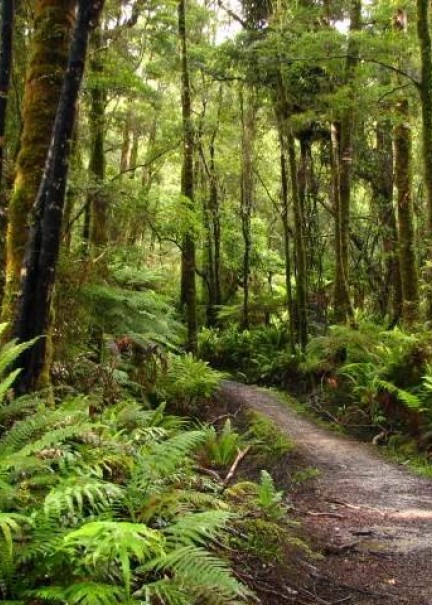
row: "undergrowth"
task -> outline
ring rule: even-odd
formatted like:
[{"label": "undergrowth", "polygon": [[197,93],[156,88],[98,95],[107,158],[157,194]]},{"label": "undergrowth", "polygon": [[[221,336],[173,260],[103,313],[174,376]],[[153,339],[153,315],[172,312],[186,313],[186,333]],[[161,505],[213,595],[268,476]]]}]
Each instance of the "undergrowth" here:
[{"label": "undergrowth", "polygon": [[[262,561],[269,557],[268,540],[272,536],[271,549],[281,557],[287,539],[297,544],[285,520],[287,510],[282,493],[277,490],[269,473],[262,470],[260,482],[226,486],[222,478],[245,443],[258,447],[269,432],[255,427],[252,435],[240,436],[229,421],[219,430],[168,413],[163,402],[152,409],[144,400],[131,399],[129,387],[116,386],[115,396],[109,402],[92,395],[74,394],[58,400],[54,406],[37,397],[14,400],[8,392],[15,376],[4,371],[16,358],[22,348],[9,344],[0,354],[0,369],[2,373],[0,415],[3,419],[0,431],[0,593],[2,602],[11,604],[38,603],[101,605],[136,603],[152,605],[212,605],[255,601],[251,590],[234,569],[230,558],[233,547]],[[201,397],[210,396],[221,378],[205,364],[190,357],[168,360],[155,382],[155,392],[160,401],[163,395],[171,407],[179,397],[181,406],[191,412]],[[220,475],[203,472],[198,466],[204,457]]]}]

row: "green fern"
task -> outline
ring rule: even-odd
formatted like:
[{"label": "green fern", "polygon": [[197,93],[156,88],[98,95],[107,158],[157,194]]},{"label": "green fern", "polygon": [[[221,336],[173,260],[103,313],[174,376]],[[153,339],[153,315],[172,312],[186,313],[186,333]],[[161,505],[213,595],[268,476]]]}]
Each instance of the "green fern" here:
[{"label": "green fern", "polygon": [[96,565],[104,566],[116,562],[121,569],[123,580],[127,593],[130,593],[132,578],[131,561],[143,562],[151,556],[158,555],[163,552],[164,540],[161,533],[142,524],[114,521],[95,521],[85,524],[80,528],[69,533],[64,539],[64,547],[72,559],[76,560],[79,558],[81,565],[88,569]]},{"label": "green fern", "polygon": [[121,587],[114,585],[91,582],[80,582],[67,587],[61,586],[53,586],[41,588],[31,592],[33,596],[44,601],[62,603],[66,603],[69,605],[117,605],[127,602],[127,596],[125,592]]}]

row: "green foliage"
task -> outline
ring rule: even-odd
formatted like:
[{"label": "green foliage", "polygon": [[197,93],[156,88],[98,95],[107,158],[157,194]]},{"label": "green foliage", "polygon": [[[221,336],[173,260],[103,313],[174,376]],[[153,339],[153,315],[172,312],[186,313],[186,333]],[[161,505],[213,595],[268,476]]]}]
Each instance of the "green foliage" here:
[{"label": "green foliage", "polygon": [[283,456],[287,454],[293,450],[295,446],[294,442],[289,439],[283,432],[279,430],[275,423],[264,416],[256,412],[248,412],[248,429],[247,436],[257,447],[258,453],[267,460],[278,460]]},{"label": "green foliage", "polygon": [[234,460],[242,443],[242,439],[239,433],[234,430],[230,419],[227,419],[221,431],[217,432],[215,428],[211,427],[208,432],[208,435],[205,446],[205,454],[211,465],[222,468],[231,464]]},{"label": "green foliage", "polygon": [[277,519],[282,517],[286,511],[282,504],[283,493],[276,490],[272,477],[267,471],[263,470],[261,472],[261,479],[258,486],[257,497],[257,502],[259,506],[269,518]]},{"label": "green foliage", "polygon": [[2,600],[12,602],[34,598],[41,602],[107,605],[161,599],[165,603],[183,603],[188,604],[242,602],[249,597],[249,591],[234,578],[228,563],[213,551],[212,544],[222,538],[232,515],[224,504],[214,496],[215,486],[208,486],[209,492],[193,477],[193,457],[208,437],[205,430],[189,430],[185,423],[165,416],[162,407],[154,411],[143,410],[136,402],[124,402],[107,410],[100,417],[89,416],[88,399],[78,397],[63,402],[54,409],[47,410],[43,407],[17,422],[0,437],[0,592]]},{"label": "green foliage", "polygon": [[262,327],[249,330],[240,330],[234,326],[223,331],[212,329],[203,329],[199,336],[199,355],[208,361],[215,367],[233,371],[248,382],[280,383],[284,381],[284,376],[296,371],[297,359],[288,352],[288,334],[285,329],[274,327]]},{"label": "green foliage", "polygon": [[221,373],[211,369],[207,362],[197,359],[191,354],[187,354],[182,356],[171,355],[168,361],[168,369],[160,378],[157,385],[157,389],[163,399],[170,403],[174,403],[184,410],[193,411],[197,405],[200,398],[208,398],[214,393],[222,377]]}]

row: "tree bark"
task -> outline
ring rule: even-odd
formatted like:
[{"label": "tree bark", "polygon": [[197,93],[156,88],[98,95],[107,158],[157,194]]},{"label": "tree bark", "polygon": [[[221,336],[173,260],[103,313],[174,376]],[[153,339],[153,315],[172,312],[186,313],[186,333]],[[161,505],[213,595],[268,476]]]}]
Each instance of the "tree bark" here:
[{"label": "tree bark", "polygon": [[22,274],[21,293],[18,301],[13,330],[13,334],[21,343],[38,337],[37,342],[23,354],[16,364],[24,369],[17,380],[17,391],[21,393],[34,389],[45,364],[46,346],[46,335],[49,331],[51,305],[60,245],[63,212],[69,164],[70,148],[75,123],[76,105],[84,71],[88,45],[89,31],[96,23],[103,6],[103,0],[79,0],[77,18],[69,53],[67,68],[63,83],[46,163],[38,194],[35,202],[33,219],[27,244]]},{"label": "tree bark", "polygon": [[402,99],[397,107],[399,122],[395,125],[394,136],[395,160],[395,183],[397,191],[398,222],[399,238],[399,258],[403,298],[402,315],[404,323],[410,327],[418,318],[419,310],[419,291],[415,243],[412,192],[412,134],[409,119],[409,105],[407,99]]},{"label": "tree bark", "polygon": [[254,141],[255,115],[254,102],[252,98],[252,93],[246,93],[246,99],[242,90],[241,95],[242,143],[241,194],[241,221],[244,246],[243,255],[243,302],[242,309],[241,328],[245,330],[249,328],[250,321],[249,312],[249,299],[250,263],[252,248],[251,223],[251,219],[253,207],[254,185],[253,172],[253,147]]},{"label": "tree bark", "polygon": [[[432,43],[430,25],[430,0],[417,0],[417,30],[420,48],[421,67],[420,98],[422,118],[422,149],[423,171],[423,181],[425,186],[426,200],[428,216],[428,229],[427,233],[428,245],[428,251],[427,258],[430,263],[432,260]],[[432,319],[432,293],[428,292],[428,318]],[[429,266],[427,272],[430,283],[432,270]],[[432,286],[429,282],[429,288]]]},{"label": "tree bark", "polygon": [[5,245],[7,225],[7,196],[4,185],[4,164],[6,152],[6,123],[9,93],[12,66],[13,44],[13,37],[15,10],[15,4],[14,0],[2,0],[1,7],[1,29],[0,52],[0,264],[2,268],[0,282],[0,290],[2,293],[4,286],[4,276],[3,269],[5,262]]},{"label": "tree bark", "polygon": [[[180,46],[182,114],[183,126],[183,157],[181,193],[190,209],[194,208],[194,176],[193,172],[194,140],[192,118],[192,107],[187,42],[186,17],[186,0],[179,0],[178,7],[178,26]],[[195,352],[197,345],[196,281],[196,253],[194,233],[190,230],[183,236],[181,263],[181,304],[185,311],[187,327],[187,346],[190,351]]]},{"label": "tree bark", "polygon": [[291,177],[291,186],[294,214],[295,236],[296,270],[296,297],[298,320],[299,339],[301,350],[305,351],[308,339],[307,300],[307,274],[304,229],[304,199],[300,196],[298,179],[299,175],[297,168],[297,163],[295,147],[295,138],[290,130],[287,136],[287,141],[289,161]]},{"label": "tree bark", "polygon": [[291,280],[292,276],[292,264],[290,244],[289,208],[288,193],[288,171],[287,166],[288,162],[286,146],[282,132],[282,125],[279,126],[280,132],[280,154],[281,176],[281,217],[283,230],[284,242],[285,274],[286,296],[286,301],[289,323],[290,345],[291,353],[295,354],[296,350],[295,339],[295,320],[294,305]]},{"label": "tree bark", "polygon": [[[337,162],[339,192],[335,200],[337,209],[335,229],[336,253],[336,268],[334,298],[334,321],[343,323],[349,318],[353,318],[349,289],[349,242],[350,220],[351,190],[351,166],[353,159],[354,97],[353,80],[358,62],[357,44],[351,37],[349,41],[345,72],[346,84],[351,87],[350,96],[347,106],[342,113],[340,121],[339,137],[339,156]],[[359,31],[361,27],[361,0],[352,0],[350,11],[350,33]]]},{"label": "tree bark", "polygon": [[60,95],[64,71],[66,66],[71,32],[75,17],[75,0],[37,0],[35,7],[35,25],[31,48],[31,57],[27,72],[22,114],[23,122],[20,150],[17,161],[14,191],[9,205],[6,250],[6,280],[2,311],[2,321],[11,321],[13,312],[20,285],[20,275],[28,233],[28,218],[37,194],[42,175],[49,146]]},{"label": "tree bark", "polygon": [[[108,242],[108,205],[107,196],[104,190],[105,170],[105,155],[104,151],[105,131],[105,112],[106,94],[104,89],[97,83],[90,91],[91,100],[90,113],[91,147],[91,154],[89,166],[90,187],[87,202],[90,214],[90,244],[92,249],[96,251]],[[92,33],[94,56],[90,66],[95,75],[101,75],[103,71],[103,64],[101,58],[101,51],[103,47],[103,35],[101,26]]]},{"label": "tree bark", "polygon": [[391,313],[391,325],[397,324],[402,314],[402,290],[399,260],[397,250],[398,242],[396,217],[393,205],[393,187],[394,183],[393,164],[393,144],[391,130],[391,125],[389,121],[378,122],[376,129],[376,165],[371,183],[372,189],[372,201],[377,210],[381,228],[385,270],[380,305],[382,314]]},{"label": "tree bark", "polygon": [[0,54],[0,193],[3,193],[3,169],[6,140],[6,119],[8,100],[12,62],[12,54],[14,19],[15,9],[14,0],[2,0],[1,7],[1,31]]}]

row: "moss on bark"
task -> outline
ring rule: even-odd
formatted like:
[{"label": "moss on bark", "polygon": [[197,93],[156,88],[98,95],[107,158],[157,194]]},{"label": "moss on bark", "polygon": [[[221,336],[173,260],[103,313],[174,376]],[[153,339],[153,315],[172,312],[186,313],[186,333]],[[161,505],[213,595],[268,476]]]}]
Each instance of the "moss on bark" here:
[{"label": "moss on bark", "polygon": [[20,152],[18,156],[14,189],[9,208],[6,248],[6,283],[2,309],[2,321],[9,321],[12,316],[15,302],[20,286],[20,277],[32,206],[35,200],[43,172],[56,114],[68,54],[71,31],[74,20],[75,0],[37,0],[35,7],[34,35],[32,41],[31,55],[27,72],[22,114],[23,126],[21,138]]}]

